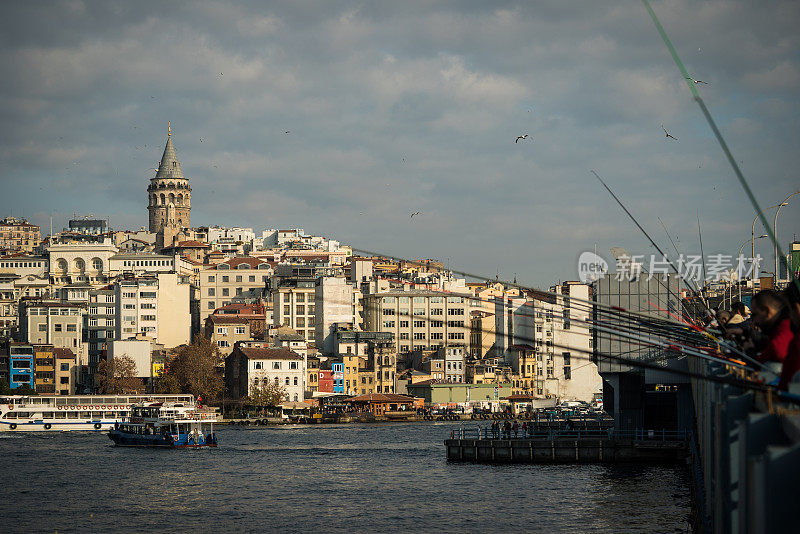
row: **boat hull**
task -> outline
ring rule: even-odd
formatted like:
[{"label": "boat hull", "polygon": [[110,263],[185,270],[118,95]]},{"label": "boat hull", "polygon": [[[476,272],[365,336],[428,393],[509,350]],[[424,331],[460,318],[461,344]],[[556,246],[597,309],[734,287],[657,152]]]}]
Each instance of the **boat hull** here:
[{"label": "boat hull", "polygon": [[128,447],[163,448],[202,448],[217,447],[217,440],[214,434],[201,435],[199,439],[185,435],[177,436],[177,440],[173,435],[149,435],[133,434],[113,429],[109,431],[109,438],[114,442],[115,446]]}]

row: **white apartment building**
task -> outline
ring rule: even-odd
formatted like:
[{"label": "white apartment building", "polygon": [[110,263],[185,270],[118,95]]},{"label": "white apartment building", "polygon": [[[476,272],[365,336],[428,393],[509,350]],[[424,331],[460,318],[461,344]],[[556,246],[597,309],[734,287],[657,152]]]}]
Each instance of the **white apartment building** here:
[{"label": "white apartment building", "polygon": [[315,337],[316,305],[315,294],[315,279],[294,278],[285,280],[277,287],[271,290],[271,299],[273,303],[273,322],[276,327],[287,326],[295,330],[308,341],[313,341]]},{"label": "white apartment building", "polygon": [[470,309],[475,301],[467,296],[424,290],[390,291],[364,296],[365,330],[374,331],[390,332],[394,334],[398,352],[402,353],[414,350],[434,350],[443,345],[456,345],[465,346],[469,345]]},{"label": "white apartment building", "polygon": [[363,311],[361,307],[361,292],[348,283],[347,279],[343,277],[321,277],[316,280],[315,287],[315,343],[317,348],[325,354],[333,354],[335,344],[333,324],[351,324],[355,330],[360,330],[363,322]]},{"label": "white apartment building", "polygon": [[[566,282],[559,286],[551,287],[550,293],[533,292],[528,298],[495,298],[496,338],[497,356],[512,366],[515,373],[523,378],[532,380],[532,393],[537,396],[552,397],[563,400],[578,400],[591,401],[594,393],[601,389],[602,381],[595,365],[590,360],[592,337],[588,323],[591,307],[585,303],[589,300],[589,286],[576,282]],[[532,349],[534,357],[532,364],[525,360],[526,369],[519,369],[520,362],[515,358],[520,349],[524,352],[528,348]],[[572,302],[571,298],[582,301],[580,307]],[[512,348],[518,350],[514,354],[510,353]]]},{"label": "white apartment building", "polygon": [[285,401],[302,402],[304,398],[306,370],[303,357],[285,348],[275,348],[244,346],[244,344],[237,347],[229,358],[238,359],[240,375],[245,370],[247,387],[246,395],[252,394],[254,388],[263,387],[270,382],[285,388]]},{"label": "white apartment building", "polygon": [[116,311],[115,321],[116,325],[115,339],[123,340],[145,335],[168,348],[189,343],[191,323],[189,299],[190,287],[188,281],[174,273],[161,273],[153,276],[119,280],[114,286],[115,291]]}]

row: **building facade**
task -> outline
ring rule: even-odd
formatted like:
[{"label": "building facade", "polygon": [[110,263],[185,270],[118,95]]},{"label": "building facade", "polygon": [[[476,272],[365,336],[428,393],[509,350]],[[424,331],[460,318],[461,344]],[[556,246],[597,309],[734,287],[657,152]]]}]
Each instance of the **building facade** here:
[{"label": "building facade", "polygon": [[19,251],[23,251],[31,253],[39,246],[41,238],[40,229],[38,225],[30,224],[25,218],[6,217],[0,223],[0,250]]}]

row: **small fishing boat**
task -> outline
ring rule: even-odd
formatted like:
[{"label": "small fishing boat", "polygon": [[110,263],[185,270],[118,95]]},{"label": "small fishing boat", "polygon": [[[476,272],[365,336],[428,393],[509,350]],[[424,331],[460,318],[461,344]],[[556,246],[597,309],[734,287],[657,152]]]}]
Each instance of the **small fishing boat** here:
[{"label": "small fishing boat", "polygon": [[116,446],[175,448],[193,448],[216,447],[218,442],[212,425],[218,420],[215,411],[200,408],[193,403],[177,402],[145,402],[133,406],[129,416],[109,430],[109,437]]}]

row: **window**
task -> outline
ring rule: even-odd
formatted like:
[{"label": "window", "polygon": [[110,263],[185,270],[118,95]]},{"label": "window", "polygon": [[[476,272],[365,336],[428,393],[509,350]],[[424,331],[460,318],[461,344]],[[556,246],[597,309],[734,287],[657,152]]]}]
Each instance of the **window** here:
[{"label": "window", "polygon": [[217,343],[220,348],[226,348],[230,346],[229,342],[226,340],[218,340],[218,342]]},{"label": "window", "polygon": [[563,374],[565,380],[571,380],[571,368],[568,366],[564,366]]},{"label": "window", "polygon": [[298,362],[294,361],[290,362],[289,363],[289,369],[295,370],[298,369]]},{"label": "window", "polygon": [[424,308],[414,308],[413,311],[413,315],[418,316],[423,316],[426,314]]},{"label": "window", "polygon": [[297,293],[296,296],[296,302],[305,302],[305,294],[303,293]]},{"label": "window", "polygon": [[60,364],[60,370],[63,371],[69,371],[70,366],[68,365],[70,364],[65,362]]},{"label": "window", "polygon": [[245,327],[243,326],[238,326],[236,327],[235,328],[235,334],[240,335],[245,335]]},{"label": "window", "polygon": [[395,314],[395,309],[391,308],[383,308],[382,311],[382,315],[389,315],[394,316]]},{"label": "window", "polygon": [[141,298],[153,299],[157,297],[156,292],[144,292],[144,291],[140,293]]},{"label": "window", "polygon": [[448,315],[464,315],[464,309],[462,308],[449,308],[448,311]]},{"label": "window", "polygon": [[286,376],[288,377],[285,377],[285,385],[290,385],[290,377]]},{"label": "window", "polygon": [[443,321],[433,320],[434,321],[430,321],[430,324],[431,328],[439,328],[443,327]]},{"label": "window", "polygon": [[208,309],[210,310],[214,310],[216,306],[215,305],[215,301],[209,301],[208,304]]},{"label": "window", "polygon": [[259,370],[263,369],[262,368],[262,362],[254,362],[254,369]]},{"label": "window", "polygon": [[47,330],[47,325],[43,323],[38,325],[38,331],[41,332],[46,332]]},{"label": "window", "polygon": [[217,335],[226,335],[227,337],[227,327],[217,327],[216,331]]},{"label": "window", "polygon": [[215,296],[215,288],[208,288],[208,296]]},{"label": "window", "polygon": [[62,324],[58,323],[57,323],[55,324],[54,325],[54,331],[57,332],[62,332]]},{"label": "window", "polygon": [[242,276],[240,275],[236,275],[236,281],[237,283],[241,283],[242,281]]},{"label": "window", "polygon": [[439,308],[432,308],[431,311],[431,315],[443,315],[443,309]]},{"label": "window", "polygon": [[215,277],[214,275],[210,275],[209,277],[208,275],[207,281],[210,283],[214,283],[215,281]]},{"label": "window", "polygon": [[66,327],[66,331],[69,332],[76,332],[77,330],[77,325],[75,324],[67,324]]},{"label": "window", "polygon": [[425,321],[419,320],[414,320],[413,323],[414,328],[424,328],[425,324]]},{"label": "window", "polygon": [[251,282],[255,282],[255,275],[250,275],[248,279],[250,283]]},{"label": "window", "polygon": [[154,315],[143,315],[142,318],[143,321],[154,321],[156,320],[156,316]]},{"label": "window", "polygon": [[293,385],[296,386],[298,385],[298,378],[296,375],[293,379]]},{"label": "window", "polygon": [[431,339],[434,340],[442,340],[443,338],[443,333],[441,332],[435,332],[431,333]]},{"label": "window", "polygon": [[305,315],[305,306],[303,305],[297,305],[296,308],[296,314],[299,315]]},{"label": "window", "polygon": [[400,346],[401,352],[405,352],[409,351],[409,345],[402,345]]},{"label": "window", "polygon": [[[273,370],[280,370],[281,368],[281,363],[279,362],[273,362]],[[277,378],[276,376],[276,380],[277,382]]]},{"label": "window", "polygon": [[296,317],[296,327],[305,327],[305,318],[303,317]]},{"label": "window", "polygon": [[229,296],[229,288],[223,288],[222,291],[222,296]]},{"label": "window", "polygon": [[287,316],[291,315],[291,305],[284,305],[283,313],[286,317]]},{"label": "window", "polygon": [[399,320],[399,326],[402,328],[408,328],[409,324],[409,321],[405,320],[401,320],[400,322]]},{"label": "window", "polygon": [[406,340],[409,339],[409,333],[407,332],[401,332],[400,335],[400,339]]},{"label": "window", "polygon": [[416,340],[420,340],[425,339],[425,333],[423,332],[415,332],[413,336],[414,339]]},{"label": "window", "polygon": [[394,328],[395,326],[395,321],[383,321],[383,328]]},{"label": "window", "polygon": [[222,282],[224,283],[228,283],[229,281],[229,276],[225,275],[223,276],[222,277]]}]

